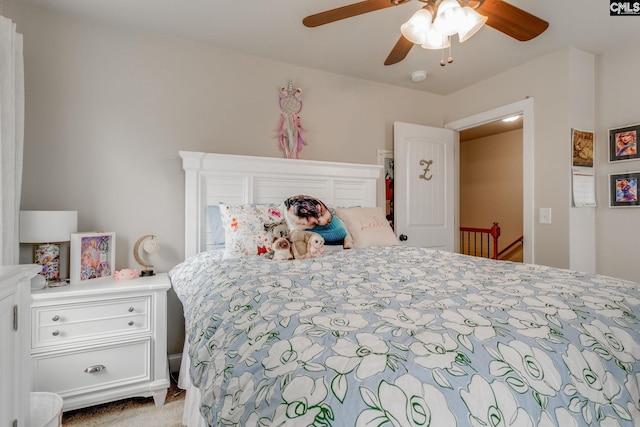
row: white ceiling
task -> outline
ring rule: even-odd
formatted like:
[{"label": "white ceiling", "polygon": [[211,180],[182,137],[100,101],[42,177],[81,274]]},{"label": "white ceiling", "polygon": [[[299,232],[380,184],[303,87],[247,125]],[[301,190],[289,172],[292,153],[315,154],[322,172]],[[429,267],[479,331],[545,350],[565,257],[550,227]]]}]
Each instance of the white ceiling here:
[{"label": "white ceiling", "polygon": [[[384,66],[383,62],[400,35],[399,26],[424,4],[418,0],[314,28],[305,28],[301,22],[305,16],[353,3],[348,0],[22,0],[70,14],[147,31],[207,42],[222,48],[259,56],[287,63],[444,95],[457,90],[562,47],[572,46],[596,55],[620,42],[640,40],[640,16],[609,17],[609,3],[603,0],[508,0],[512,4],[549,22],[549,28],[533,41],[519,42],[489,27],[485,27],[463,44],[453,41],[454,63],[440,67],[441,51],[427,51],[415,45],[405,60],[392,66]],[[418,83],[411,82],[410,73],[417,70],[426,70],[429,75],[425,81]]]}]

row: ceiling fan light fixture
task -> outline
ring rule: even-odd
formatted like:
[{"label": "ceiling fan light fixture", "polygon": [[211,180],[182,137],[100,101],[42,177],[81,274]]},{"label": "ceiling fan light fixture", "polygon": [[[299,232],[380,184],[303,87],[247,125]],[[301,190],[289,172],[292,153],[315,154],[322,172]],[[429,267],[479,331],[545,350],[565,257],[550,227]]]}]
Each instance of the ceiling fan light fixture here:
[{"label": "ceiling fan light fixture", "polygon": [[426,39],[421,45],[422,48],[427,49],[431,49],[435,50],[447,48],[450,46],[450,37],[440,34],[433,26],[427,34]]},{"label": "ceiling fan light fixture", "polygon": [[443,0],[438,7],[436,18],[433,23],[434,26],[441,34],[450,36],[458,32],[459,27],[466,21],[467,17],[457,0]]},{"label": "ceiling fan light fixture", "polygon": [[470,7],[467,6],[462,9],[465,15],[465,20],[461,24],[458,31],[459,39],[461,43],[469,39],[478,31],[482,28],[488,19],[488,17],[480,14]]},{"label": "ceiling fan light fixture", "polygon": [[401,27],[401,31],[402,35],[414,44],[423,44],[427,39],[427,35],[432,27],[432,13],[425,9],[420,9],[406,22]]}]

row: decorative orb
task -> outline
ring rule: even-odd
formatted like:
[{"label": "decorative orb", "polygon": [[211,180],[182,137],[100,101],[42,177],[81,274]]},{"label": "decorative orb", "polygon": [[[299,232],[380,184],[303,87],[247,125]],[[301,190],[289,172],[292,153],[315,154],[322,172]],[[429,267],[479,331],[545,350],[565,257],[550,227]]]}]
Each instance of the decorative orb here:
[{"label": "decorative orb", "polygon": [[445,66],[446,64],[445,60],[443,58],[440,62],[440,63],[441,66]]},{"label": "decorative orb", "polygon": [[155,238],[151,238],[144,241],[143,246],[144,251],[151,254],[151,253],[155,253],[159,251],[159,247],[160,247],[158,242]]},{"label": "decorative orb", "polygon": [[450,56],[447,60],[448,63],[452,63],[453,61],[453,57]]}]

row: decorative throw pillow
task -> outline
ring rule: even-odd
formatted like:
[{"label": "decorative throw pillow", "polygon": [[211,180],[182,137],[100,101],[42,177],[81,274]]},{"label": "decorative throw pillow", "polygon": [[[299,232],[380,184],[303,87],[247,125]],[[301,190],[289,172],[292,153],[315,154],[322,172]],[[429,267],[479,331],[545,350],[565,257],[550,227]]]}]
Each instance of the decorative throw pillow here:
[{"label": "decorative throw pillow", "polygon": [[353,240],[353,244],[354,248],[362,247],[398,245],[398,241],[386,218],[384,211],[381,207],[372,208],[360,207],[354,208],[336,208],[336,214],[340,216],[346,225],[347,229]]},{"label": "decorative throw pillow", "polygon": [[347,229],[339,218],[318,198],[306,195],[297,195],[288,198],[284,201],[282,209],[287,223],[291,230],[300,229],[317,233],[323,237],[326,245],[343,245],[350,248]]},{"label": "decorative throw pillow", "polygon": [[257,205],[245,205],[231,206],[220,203],[220,213],[225,233],[225,247],[223,259],[236,258],[244,256],[262,255],[271,251],[271,226],[276,223],[280,223],[284,220],[282,213],[278,206],[273,204]]},{"label": "decorative throw pillow", "polygon": [[222,223],[219,205],[210,205],[206,207],[207,217],[206,228],[205,232],[207,236],[205,240],[210,247],[215,248],[223,248],[225,243],[225,230]]},{"label": "decorative throw pillow", "polygon": [[325,225],[320,225],[310,228],[304,229],[307,231],[311,231],[321,235],[324,239],[326,245],[344,245],[345,241],[348,237],[348,231],[345,225],[337,215],[333,214],[331,222]]}]

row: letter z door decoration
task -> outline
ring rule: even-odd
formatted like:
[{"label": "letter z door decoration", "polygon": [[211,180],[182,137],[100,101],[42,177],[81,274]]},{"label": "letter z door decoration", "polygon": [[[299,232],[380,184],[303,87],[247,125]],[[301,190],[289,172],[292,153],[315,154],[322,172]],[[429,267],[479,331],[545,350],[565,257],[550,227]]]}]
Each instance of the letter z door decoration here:
[{"label": "letter z door decoration", "polygon": [[428,181],[432,179],[433,175],[430,172],[430,168],[433,163],[433,160],[429,160],[427,161],[423,159],[420,162],[420,164],[424,169],[423,173],[418,178],[423,179]]}]

